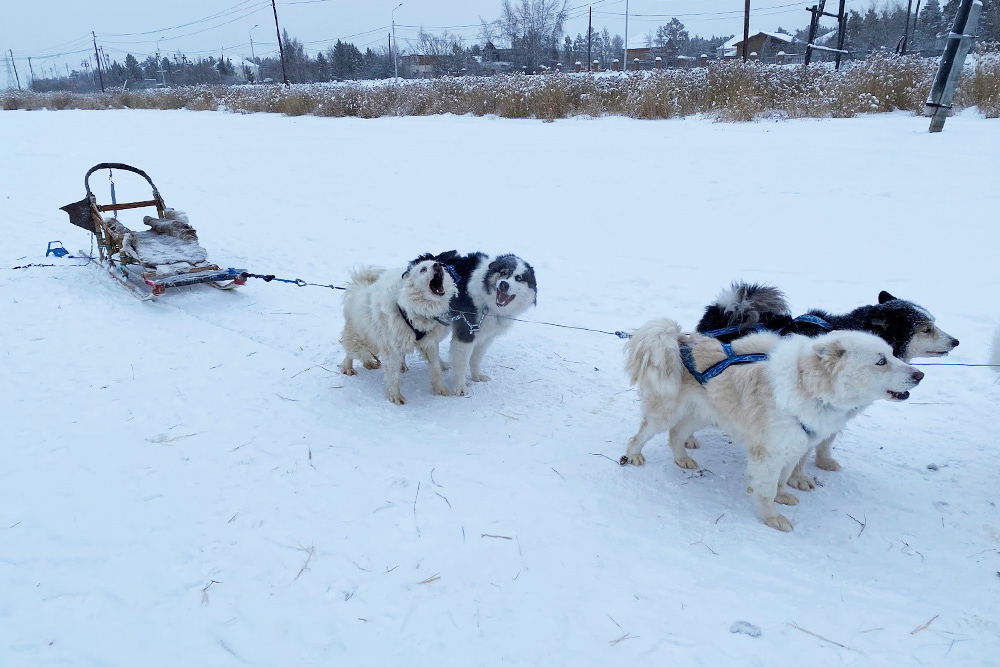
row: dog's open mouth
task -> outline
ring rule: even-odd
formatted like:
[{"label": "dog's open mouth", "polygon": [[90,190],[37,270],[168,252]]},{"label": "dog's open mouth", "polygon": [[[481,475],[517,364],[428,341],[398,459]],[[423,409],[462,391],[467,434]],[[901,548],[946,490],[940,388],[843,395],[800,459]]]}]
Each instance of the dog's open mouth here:
[{"label": "dog's open mouth", "polygon": [[440,264],[435,264],[433,270],[433,276],[429,283],[429,288],[432,293],[438,296],[442,296],[445,294],[444,279],[444,274]]},{"label": "dog's open mouth", "polygon": [[890,400],[899,401],[903,401],[908,399],[910,395],[909,391],[898,392],[889,390],[888,393]]},{"label": "dog's open mouth", "polygon": [[504,307],[512,302],[516,298],[516,294],[511,294],[505,289],[498,288],[496,294],[496,303],[498,307]]}]

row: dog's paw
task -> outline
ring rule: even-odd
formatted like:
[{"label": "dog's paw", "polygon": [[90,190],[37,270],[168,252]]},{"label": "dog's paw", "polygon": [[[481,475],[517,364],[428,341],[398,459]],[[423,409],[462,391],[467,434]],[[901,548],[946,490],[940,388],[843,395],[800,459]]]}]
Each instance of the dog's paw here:
[{"label": "dog's paw", "polygon": [[684,443],[684,447],[687,449],[696,449],[700,448],[700,444],[694,436],[690,436]]},{"label": "dog's paw", "polygon": [[835,460],[831,458],[823,458],[817,457],[815,462],[817,467],[829,471],[837,471],[841,470],[840,464]]},{"label": "dog's paw", "polygon": [[475,374],[475,372],[470,375],[473,382],[486,382],[491,380],[490,376],[480,372]]},{"label": "dog's paw", "polygon": [[456,386],[452,392],[452,395],[457,396],[461,396],[463,397],[468,395],[468,391],[466,385],[462,384],[463,385]]},{"label": "dog's paw", "polygon": [[626,454],[622,456],[619,461],[620,465],[624,465],[628,463],[638,466],[644,465],[645,461],[644,457],[641,453],[637,453],[633,455]]},{"label": "dog's paw", "polygon": [[381,368],[381,362],[376,359],[370,359],[372,360],[367,360],[363,362],[364,368],[371,370],[376,370]]},{"label": "dog's paw", "polygon": [[405,405],[406,402],[403,396],[399,393],[387,393],[387,397],[389,401],[397,405]]},{"label": "dog's paw", "polygon": [[432,390],[435,395],[444,396],[449,396],[450,393],[446,385],[442,384],[432,384]]},{"label": "dog's paw", "polygon": [[806,475],[801,474],[799,475],[794,475],[790,476],[787,482],[787,486],[803,491],[810,491],[815,489],[816,485],[813,479]]},{"label": "dog's paw", "polygon": [[792,532],[793,526],[791,522],[785,517],[779,514],[774,516],[764,518],[764,523],[770,527],[783,532]]},{"label": "dog's paw", "polygon": [[341,372],[346,375],[351,376],[356,376],[357,374],[356,370],[353,367],[353,365],[342,364],[340,367]]},{"label": "dog's paw", "polygon": [[675,459],[675,464],[679,467],[683,469],[697,469],[698,465],[695,460],[685,455],[682,459]]},{"label": "dog's paw", "polygon": [[790,493],[784,492],[778,492],[775,498],[775,502],[784,505],[788,506],[792,506],[797,505],[799,501],[797,497]]}]

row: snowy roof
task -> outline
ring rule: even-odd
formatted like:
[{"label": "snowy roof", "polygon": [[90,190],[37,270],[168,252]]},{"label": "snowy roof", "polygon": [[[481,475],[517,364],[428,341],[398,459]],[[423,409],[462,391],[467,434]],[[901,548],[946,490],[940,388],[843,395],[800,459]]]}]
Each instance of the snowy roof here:
[{"label": "snowy roof", "polygon": [[[765,31],[759,31],[749,33],[749,38],[752,39],[760,35],[765,35],[772,39],[788,43],[795,43],[798,41],[794,36],[784,33]],[[720,52],[727,56],[736,54],[737,46],[743,43],[743,39],[742,35],[737,35],[718,48]]]}]

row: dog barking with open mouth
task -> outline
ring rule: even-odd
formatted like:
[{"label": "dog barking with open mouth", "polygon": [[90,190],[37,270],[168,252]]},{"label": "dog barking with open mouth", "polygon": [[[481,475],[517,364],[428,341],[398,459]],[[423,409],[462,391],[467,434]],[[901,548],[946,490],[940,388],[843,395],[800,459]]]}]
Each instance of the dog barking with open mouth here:
[{"label": "dog barking with open mouth", "polygon": [[426,254],[413,260],[405,270],[387,270],[377,267],[366,267],[353,271],[345,292],[344,303],[345,324],[341,339],[346,355],[340,367],[343,374],[356,375],[352,361],[360,358],[365,368],[374,369],[384,366],[386,396],[393,403],[402,405],[406,402],[400,391],[401,372],[406,370],[405,355],[417,348],[427,360],[430,368],[432,389],[437,395],[449,395],[443,379],[443,369],[438,350],[439,343],[447,335],[450,323],[448,317],[451,300],[459,293],[453,277],[433,256]]},{"label": "dog barking with open mouth", "polygon": [[491,379],[480,369],[483,356],[494,338],[511,327],[515,318],[537,304],[537,284],[533,267],[518,256],[511,254],[500,255],[492,258],[480,251],[463,256],[453,250],[442,253],[435,258],[454,272],[458,282],[458,293],[451,301],[451,313],[453,334],[450,351],[452,370],[452,394],[462,396],[467,394],[466,377],[470,370],[472,382],[482,382]]}]

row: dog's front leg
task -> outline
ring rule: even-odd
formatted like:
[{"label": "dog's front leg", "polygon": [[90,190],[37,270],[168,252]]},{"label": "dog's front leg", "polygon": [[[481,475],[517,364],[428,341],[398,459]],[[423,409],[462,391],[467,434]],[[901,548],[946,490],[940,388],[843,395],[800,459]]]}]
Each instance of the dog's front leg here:
[{"label": "dog's front leg", "polygon": [[832,443],[836,437],[836,433],[828,438],[819,443],[816,448],[815,462],[818,468],[830,471],[839,471],[841,468],[839,463],[831,457]]},{"label": "dog's front leg", "polygon": [[438,347],[438,342],[435,340],[421,346],[421,350],[428,362],[430,368],[432,389],[435,394],[442,396],[448,396],[449,392],[443,377],[443,370]]},{"label": "dog's front leg", "polygon": [[777,511],[775,504],[775,498],[778,492],[778,484],[781,471],[781,465],[768,458],[766,445],[759,443],[751,445],[748,449],[748,458],[747,471],[748,485],[747,492],[751,494],[755,502],[758,515],[766,525],[784,532],[791,532],[793,528],[791,522]]},{"label": "dog's front leg", "polygon": [[399,405],[405,405],[405,400],[400,392],[400,387],[402,367],[406,356],[396,351],[385,354],[385,362],[383,365],[386,396],[390,402]]},{"label": "dog's front leg", "polygon": [[480,364],[485,354],[486,350],[492,342],[495,337],[494,335],[486,335],[480,334],[476,339],[474,348],[472,352],[470,361],[471,379],[475,382],[485,382],[490,380],[490,377],[481,371]]},{"label": "dog's front leg", "polygon": [[466,385],[466,375],[468,371],[470,358],[475,344],[474,341],[470,342],[461,341],[456,334],[452,339],[450,349],[452,372],[452,393],[456,396],[465,396],[467,392]]},{"label": "dog's front leg", "polygon": [[815,482],[806,474],[804,470],[810,451],[808,451],[800,457],[793,470],[789,476],[787,481],[787,485],[802,491],[810,491],[816,488]]}]

